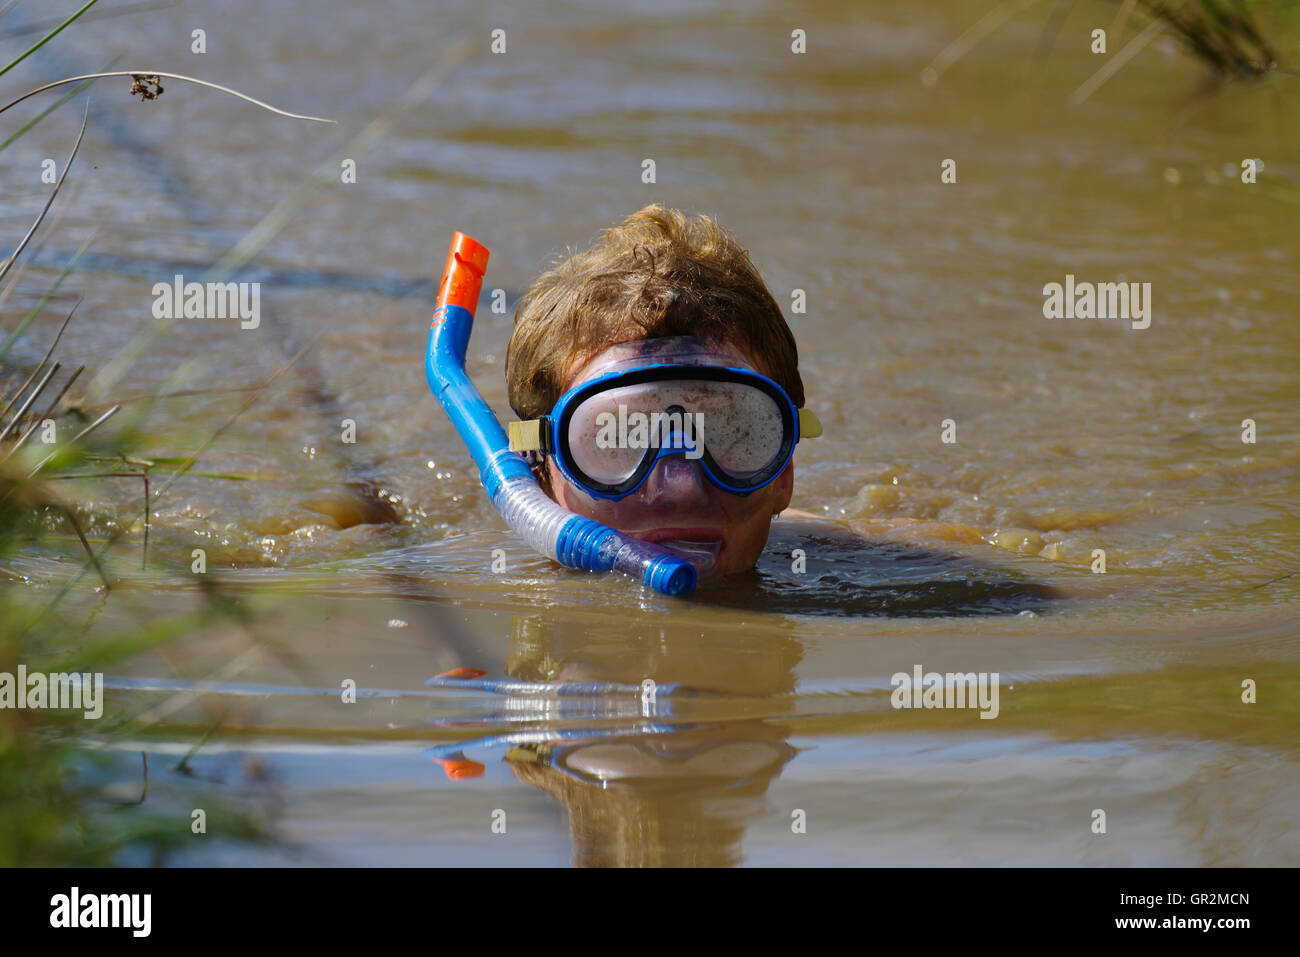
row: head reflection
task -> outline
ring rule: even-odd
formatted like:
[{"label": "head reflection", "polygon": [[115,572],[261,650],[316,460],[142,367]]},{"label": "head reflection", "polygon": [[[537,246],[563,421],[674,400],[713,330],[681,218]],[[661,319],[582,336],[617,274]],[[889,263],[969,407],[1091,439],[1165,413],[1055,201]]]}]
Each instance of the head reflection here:
[{"label": "head reflection", "polygon": [[768,812],[765,791],[796,751],[784,741],[784,731],[755,721],[658,735],[599,739],[556,746],[538,745],[511,749],[506,758],[515,777],[552,795],[567,812],[576,866],[731,866],[741,863],[742,843],[747,824]]},{"label": "head reflection", "polygon": [[[602,715],[576,710],[551,730],[566,737],[517,745],[505,757],[515,777],[551,795],[566,812],[574,847],[573,864],[580,866],[728,866],[740,863],[745,830],[759,819],[783,817],[767,805],[766,790],[797,752],[786,741],[790,730],[772,721],[787,713],[802,647],[785,623],[768,621],[760,628],[739,626],[735,621],[667,620],[621,624],[556,622],[534,615],[516,615],[507,672],[513,679],[562,685],[609,681],[630,689],[641,687],[639,721],[606,716],[607,727],[584,738],[582,727]],[[643,681],[653,681],[660,694],[647,701]],[[612,701],[598,709],[611,716]]]}]

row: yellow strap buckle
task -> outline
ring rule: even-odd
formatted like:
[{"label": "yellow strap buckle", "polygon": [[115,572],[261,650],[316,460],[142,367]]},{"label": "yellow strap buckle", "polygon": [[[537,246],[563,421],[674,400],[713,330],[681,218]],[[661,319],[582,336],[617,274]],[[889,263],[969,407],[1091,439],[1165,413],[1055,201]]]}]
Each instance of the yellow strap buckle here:
[{"label": "yellow strap buckle", "polygon": [[540,451],[542,447],[540,427],[541,427],[541,420],[536,419],[524,421],[513,421],[508,424],[509,447],[512,452]]},{"label": "yellow strap buckle", "polygon": [[807,408],[799,408],[798,412],[799,422],[799,433],[801,438],[809,438],[818,437],[823,434],[823,428],[821,422],[813,411]]}]

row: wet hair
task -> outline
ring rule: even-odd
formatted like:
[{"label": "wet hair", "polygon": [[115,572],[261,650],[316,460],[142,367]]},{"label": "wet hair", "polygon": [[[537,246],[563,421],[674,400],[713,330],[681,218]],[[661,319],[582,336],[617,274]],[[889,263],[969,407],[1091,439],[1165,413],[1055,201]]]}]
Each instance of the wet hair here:
[{"label": "wet hair", "polygon": [[594,245],[559,261],[532,284],[518,306],[505,362],[509,403],[519,418],[530,419],[550,413],[572,372],[605,349],[624,342],[678,336],[715,338],[742,350],[801,407],[805,400],[795,340],[780,310],[745,249],[710,217],[649,205],[603,233]]}]

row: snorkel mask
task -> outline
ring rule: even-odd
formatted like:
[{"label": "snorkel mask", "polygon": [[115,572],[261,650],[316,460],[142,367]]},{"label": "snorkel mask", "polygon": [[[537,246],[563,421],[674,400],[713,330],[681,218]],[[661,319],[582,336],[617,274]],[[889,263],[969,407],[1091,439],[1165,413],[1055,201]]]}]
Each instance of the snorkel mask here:
[{"label": "snorkel mask", "polygon": [[787,467],[799,438],[820,436],[823,427],[811,410],[797,408],[781,385],[751,368],[719,343],[700,337],[669,337],[619,344],[601,353],[587,365],[583,378],[559,398],[549,416],[509,424],[510,450],[527,454],[533,465],[549,455],[567,480],[595,499],[620,500],[640,490],[659,461],[670,455],[698,461],[704,475],[716,486],[735,495],[747,495],[771,483]]}]

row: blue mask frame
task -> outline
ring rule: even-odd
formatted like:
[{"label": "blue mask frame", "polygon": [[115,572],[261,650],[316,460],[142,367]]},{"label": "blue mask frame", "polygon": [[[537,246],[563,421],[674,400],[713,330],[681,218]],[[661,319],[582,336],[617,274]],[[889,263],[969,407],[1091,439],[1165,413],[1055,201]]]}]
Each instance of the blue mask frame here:
[{"label": "blue mask frame", "polygon": [[584,474],[572,461],[567,440],[569,421],[578,405],[595,394],[614,388],[647,382],[680,379],[732,382],[754,387],[773,399],[782,417],[782,443],[771,463],[750,477],[737,476],[722,469],[710,455],[706,439],[697,460],[709,482],[730,493],[745,496],[768,485],[787,467],[802,433],[810,437],[821,435],[821,424],[810,410],[797,408],[782,387],[773,380],[754,371],[739,367],[676,363],[658,363],[607,373],[575,386],[559,398],[549,416],[510,424],[510,448],[517,452],[533,452],[553,456],[562,475],[593,498],[618,501],[640,490],[660,459],[693,451],[680,431],[671,433],[667,441],[649,445],[641,462],[629,478],[615,485],[602,483]]}]

